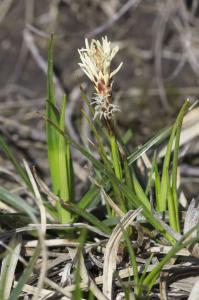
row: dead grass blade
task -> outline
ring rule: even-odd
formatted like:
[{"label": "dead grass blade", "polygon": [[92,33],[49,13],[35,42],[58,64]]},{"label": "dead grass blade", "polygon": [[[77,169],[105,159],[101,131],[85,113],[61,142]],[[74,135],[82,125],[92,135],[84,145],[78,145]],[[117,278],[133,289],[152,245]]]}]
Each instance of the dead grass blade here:
[{"label": "dead grass blade", "polygon": [[0,23],[3,21],[7,14],[13,1],[14,0],[3,0],[5,1],[1,1],[0,8]]},{"label": "dead grass blade", "polygon": [[26,161],[24,159],[24,165],[26,170],[33,189],[35,195],[36,203],[39,209],[41,218],[41,230],[38,230],[38,235],[41,248],[42,260],[41,268],[37,288],[35,295],[33,296],[33,300],[37,300],[41,289],[43,288],[44,280],[46,275],[47,269],[47,263],[48,259],[47,254],[47,248],[45,243],[46,225],[46,211],[42,201],[41,196],[34,178]]},{"label": "dead grass blade", "polygon": [[119,205],[116,205],[109,195],[106,193],[103,187],[101,187],[101,195],[102,199],[104,199],[110,206],[115,212],[119,217],[123,217],[124,215],[123,211],[117,206]]},{"label": "dead grass blade", "polygon": [[116,263],[117,253],[119,246],[120,241],[123,235],[123,231],[130,225],[137,215],[141,212],[142,208],[140,208],[134,211],[130,211],[122,218],[120,223],[115,227],[108,241],[105,252],[104,257],[103,279],[103,292],[105,296],[109,299],[112,299],[112,288],[113,274],[116,269]]},{"label": "dead grass blade", "polygon": [[111,198],[105,191],[105,190],[101,184],[97,182],[94,178],[90,177],[89,177],[92,183],[94,183],[100,190],[101,196],[104,201],[107,202],[110,207],[115,211],[116,215],[120,216],[118,217],[123,217],[124,215],[123,211],[121,210]]},{"label": "dead grass blade", "polygon": [[[188,208],[187,211],[184,223],[184,235],[187,232],[192,228],[199,223],[199,204],[197,203],[196,203],[195,199],[192,199],[191,203],[190,203]],[[191,253],[193,255],[198,258],[199,258],[199,244],[197,243],[189,247],[188,248],[188,249]],[[197,232],[193,232],[189,239],[196,237]]]},{"label": "dead grass blade", "polygon": [[[34,286],[26,284],[25,284],[22,289],[23,292],[34,295],[35,294],[38,292],[38,290],[37,292],[38,288]],[[37,299],[45,299],[43,298],[44,296],[46,300],[47,299],[46,296],[48,296],[52,294],[53,293],[54,295],[54,292],[51,291],[46,289],[42,289],[39,291],[40,297]],[[16,280],[14,283],[14,287],[17,286],[18,282]]]},{"label": "dead grass blade", "polygon": [[[46,224],[46,230],[56,230],[75,229],[82,229],[84,228],[99,235],[107,238],[109,235],[104,233],[93,226],[90,225],[85,223],[75,223],[71,224]],[[12,236],[15,232],[16,234],[23,233],[24,233],[28,231],[40,230],[41,228],[41,224],[29,224],[28,226],[24,227],[17,228],[13,230],[8,231],[1,234],[0,235],[0,239],[4,238],[5,237]]]},{"label": "dead grass blade", "polygon": [[189,296],[188,300],[198,300],[199,298],[199,280],[197,280],[197,281],[194,285]]}]

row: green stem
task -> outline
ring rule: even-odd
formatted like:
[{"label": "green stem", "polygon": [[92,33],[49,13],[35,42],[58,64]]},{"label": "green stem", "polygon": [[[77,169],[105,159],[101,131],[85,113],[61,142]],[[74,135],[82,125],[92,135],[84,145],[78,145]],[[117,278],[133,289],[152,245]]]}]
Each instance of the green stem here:
[{"label": "green stem", "polygon": [[[116,139],[112,132],[110,134],[110,141],[111,149],[113,164],[114,171],[117,178],[121,181],[123,179],[122,168],[120,160],[120,156]],[[120,207],[124,213],[126,211],[125,202],[124,198],[117,185],[113,184],[113,188],[116,196],[118,200]]]}]

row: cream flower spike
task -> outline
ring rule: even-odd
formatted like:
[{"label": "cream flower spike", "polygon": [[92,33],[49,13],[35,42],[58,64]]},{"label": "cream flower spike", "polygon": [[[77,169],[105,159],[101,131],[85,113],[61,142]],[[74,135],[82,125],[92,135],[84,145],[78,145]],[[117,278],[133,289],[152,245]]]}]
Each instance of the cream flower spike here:
[{"label": "cream flower spike", "polygon": [[79,65],[90,80],[94,83],[96,92],[95,96],[91,104],[95,104],[95,118],[99,115],[100,118],[111,119],[114,117],[115,112],[120,111],[119,107],[112,103],[112,92],[113,78],[120,69],[123,63],[121,63],[115,70],[111,71],[111,64],[112,60],[115,56],[119,49],[118,47],[112,47],[111,42],[109,42],[107,36],[103,37],[101,42],[98,40],[92,39],[90,45],[87,38],[85,41],[85,48],[79,49],[78,50],[80,57],[81,62]]}]

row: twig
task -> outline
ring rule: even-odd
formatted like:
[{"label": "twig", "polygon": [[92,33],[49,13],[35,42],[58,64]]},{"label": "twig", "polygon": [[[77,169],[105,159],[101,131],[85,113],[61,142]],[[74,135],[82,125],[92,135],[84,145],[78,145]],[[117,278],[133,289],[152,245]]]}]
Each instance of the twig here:
[{"label": "twig", "polygon": [[13,1],[14,0],[4,0],[0,5],[0,24],[4,19],[5,17],[8,12]]},{"label": "twig", "polygon": [[108,19],[108,21],[104,23],[100,26],[96,28],[90,32],[85,35],[88,36],[90,38],[98,34],[101,34],[109,28],[117,21],[132,7],[136,8],[139,4],[142,1],[140,0],[128,0],[120,9],[117,13],[112,16],[112,18]]}]

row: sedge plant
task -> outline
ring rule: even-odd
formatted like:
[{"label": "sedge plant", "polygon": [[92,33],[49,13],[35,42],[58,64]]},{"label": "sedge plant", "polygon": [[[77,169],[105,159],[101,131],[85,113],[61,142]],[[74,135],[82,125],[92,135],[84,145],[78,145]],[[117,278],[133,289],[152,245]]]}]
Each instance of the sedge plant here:
[{"label": "sedge plant", "polygon": [[[122,62],[115,70],[112,70],[112,60],[118,51],[118,47],[112,47],[110,42],[105,36],[101,42],[93,39],[90,44],[86,38],[85,43],[85,48],[80,49],[79,53],[81,61],[79,65],[94,85],[95,93],[90,105],[94,106],[94,113],[93,120],[99,119],[95,126],[90,120],[89,124],[96,137],[97,142],[99,141],[98,130],[94,127],[99,125],[99,121],[101,122],[100,126],[105,127],[106,135],[109,144],[111,156],[107,157],[108,164],[106,164],[108,170],[111,174],[111,181],[113,190],[114,198],[121,210],[125,213],[130,206],[136,208],[143,206],[143,213],[154,227],[160,229],[171,243],[175,241],[169,236],[168,232],[164,232],[157,220],[153,216],[150,201],[147,194],[137,179],[132,167],[133,158],[135,153],[129,155],[127,148],[123,145],[121,140],[116,132],[115,119],[115,114],[120,111],[120,107],[113,102],[113,78],[118,72],[122,66]],[[172,128],[165,130],[164,134],[171,133],[163,165],[162,171],[160,176],[158,170],[157,161],[154,159],[152,174],[155,182],[156,202],[156,208],[157,212],[166,212],[168,210],[170,225],[174,231],[180,231],[178,207],[177,180],[177,166],[181,125],[185,114],[189,106],[189,101],[186,101],[183,106]],[[101,141],[98,145],[98,149],[104,149],[98,153],[103,159],[102,154],[107,156]],[[170,168],[172,162],[172,176],[170,176]],[[174,146],[173,158],[171,154]],[[118,183],[121,186],[118,188]]]},{"label": "sedge plant", "polygon": [[[175,244],[175,239],[162,225],[154,216],[148,194],[137,178],[132,166],[138,158],[152,147],[162,142],[171,134],[164,160],[162,171],[158,169],[158,165],[156,160],[154,160],[151,172],[153,176],[148,176],[154,180],[156,196],[155,202],[157,212],[165,212],[168,208],[170,219],[170,225],[174,230],[179,231],[178,197],[177,190],[177,166],[180,132],[183,117],[187,110],[189,105],[188,101],[185,102],[173,126],[171,126],[163,130],[150,140],[140,147],[131,153],[127,152],[127,147],[117,133],[115,123],[115,114],[120,111],[120,107],[113,103],[113,78],[122,66],[122,62],[115,70],[112,70],[112,61],[118,50],[118,47],[113,47],[107,37],[103,38],[101,42],[97,40],[92,40],[90,44],[87,39],[85,43],[85,48],[79,50],[80,58],[80,66],[92,82],[96,93],[94,94],[93,101],[90,101],[82,90],[83,99],[89,107],[90,117],[85,111],[83,114],[86,119],[95,139],[95,148],[97,149],[100,159],[96,159],[89,149],[82,145],[76,142],[68,135],[64,120],[65,109],[67,109],[66,100],[66,96],[63,95],[62,104],[60,109],[58,109],[56,103],[53,79],[53,36],[49,39],[48,62],[47,90],[46,113],[46,125],[48,156],[49,166],[53,191],[56,196],[56,207],[57,213],[45,202],[46,208],[50,210],[51,214],[62,223],[71,222],[77,216],[83,216],[93,224],[100,224],[108,233],[106,226],[84,209],[92,206],[92,202],[98,197],[97,204],[100,201],[98,187],[92,184],[86,193],[79,201],[78,203],[74,202],[75,198],[74,175],[72,158],[71,153],[71,147],[75,147],[85,157],[90,161],[94,168],[97,181],[106,189],[109,190],[111,196],[115,202],[124,213],[129,209],[143,207],[143,214],[146,219],[158,232],[162,233],[171,244]],[[11,150],[6,144],[3,137],[0,137],[0,145],[13,164],[16,170],[28,188],[31,188],[28,178],[23,168],[15,158]],[[172,172],[170,167],[172,163]]]},{"label": "sedge plant", "polygon": [[[48,158],[52,189],[52,194],[56,203],[55,208],[50,204],[47,198],[42,198],[45,207],[55,222],[66,223],[72,223],[81,218],[106,237],[110,235],[114,225],[118,223],[117,210],[122,216],[130,209],[142,208],[142,213],[146,224],[154,228],[158,234],[161,234],[172,247],[170,252],[159,262],[152,272],[147,273],[147,265],[142,275],[139,274],[136,258],[136,253],[131,246],[132,231],[124,232],[124,238],[129,252],[131,265],[134,272],[135,287],[134,291],[137,298],[141,297],[145,288],[149,294],[162,268],[177,251],[192,242],[186,240],[187,235],[178,242],[172,232],[181,232],[180,224],[179,203],[177,181],[177,171],[181,129],[183,118],[189,107],[189,101],[185,101],[173,125],[164,129],[144,144],[130,153],[126,144],[117,132],[116,119],[116,114],[121,112],[121,108],[114,103],[113,80],[122,66],[121,62],[116,69],[112,69],[112,62],[119,49],[113,46],[106,36],[100,40],[92,39],[90,43],[86,38],[84,48],[78,50],[80,58],[79,65],[92,83],[95,91],[91,101],[82,89],[82,97],[89,109],[89,114],[82,110],[82,115],[87,121],[92,133],[93,145],[98,154],[98,158],[93,154],[91,149],[73,140],[69,135],[65,123],[65,111],[67,107],[67,97],[63,95],[60,108],[55,95],[53,68],[53,36],[49,38],[47,86],[46,115],[46,129]],[[75,194],[75,177],[73,167],[73,158],[71,152],[71,147],[75,148],[92,164],[94,179],[86,193],[77,200]],[[167,139],[169,138],[162,164],[158,163],[157,155],[153,156],[152,166],[144,187],[135,171],[134,164],[144,153]],[[27,214],[31,221],[34,215],[38,215],[37,209],[33,208],[20,197],[0,187],[0,193],[1,201],[17,210],[18,212]],[[6,143],[4,137],[0,135],[0,146],[12,163],[17,173],[30,192],[34,194],[29,178],[24,168],[15,157],[12,151]],[[106,212],[104,218],[100,220],[88,210],[92,208],[96,208],[102,201],[100,192],[101,186],[111,200],[106,202]],[[25,283],[24,277],[31,273],[34,264],[39,254],[36,248],[35,254],[29,264],[27,271],[23,273],[17,296]],[[155,212],[170,216],[167,227],[155,216]],[[13,267],[0,276],[0,288],[4,285],[5,279],[10,274],[14,274]],[[78,289],[74,297],[81,298],[80,283],[80,275],[77,271],[76,278]],[[14,239],[9,243],[15,253],[19,252],[19,241]],[[4,258],[5,271],[8,263],[14,259],[10,253]],[[149,191],[154,191],[154,206],[152,207],[149,195]],[[90,291],[89,298],[93,297],[93,291]],[[11,285],[6,289],[10,291]],[[156,234],[152,237],[156,240]],[[14,299],[12,293],[10,299]],[[113,209],[114,205],[118,208]]]}]

